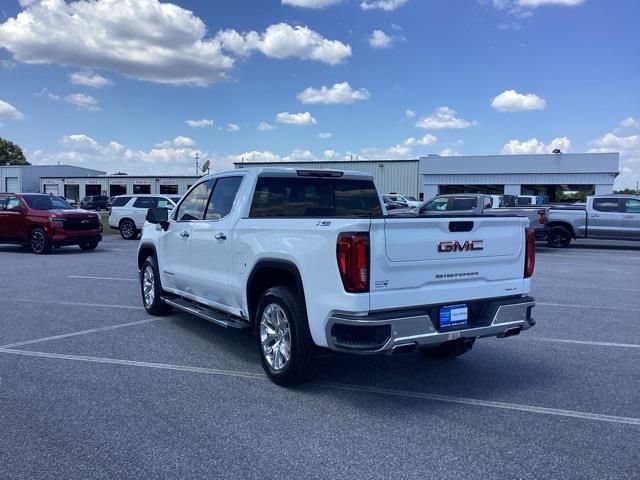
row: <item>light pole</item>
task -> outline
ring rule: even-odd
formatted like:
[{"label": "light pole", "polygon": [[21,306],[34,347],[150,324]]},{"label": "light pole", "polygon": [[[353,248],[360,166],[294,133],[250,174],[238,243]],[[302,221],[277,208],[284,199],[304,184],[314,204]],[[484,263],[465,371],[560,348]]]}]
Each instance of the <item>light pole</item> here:
[{"label": "light pole", "polygon": [[195,164],[196,176],[200,175],[199,174],[199,154],[197,151],[195,154]]}]

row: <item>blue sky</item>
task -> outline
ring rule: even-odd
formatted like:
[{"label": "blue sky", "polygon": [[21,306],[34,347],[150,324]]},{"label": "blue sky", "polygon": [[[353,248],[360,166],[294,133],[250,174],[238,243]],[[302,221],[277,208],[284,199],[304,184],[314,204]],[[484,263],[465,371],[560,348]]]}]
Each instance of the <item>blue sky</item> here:
[{"label": "blue sky", "polygon": [[70,163],[126,173],[191,173],[194,153],[212,160],[216,169],[226,168],[239,158],[275,160],[280,159],[411,158],[435,152],[443,155],[547,152],[556,147],[569,152],[620,151],[623,158],[618,186],[634,185],[640,178],[640,38],[637,32],[640,4],[637,0],[178,0],[96,0],[92,1],[34,0],[3,0],[0,9],[0,135],[22,145],[33,163]]}]

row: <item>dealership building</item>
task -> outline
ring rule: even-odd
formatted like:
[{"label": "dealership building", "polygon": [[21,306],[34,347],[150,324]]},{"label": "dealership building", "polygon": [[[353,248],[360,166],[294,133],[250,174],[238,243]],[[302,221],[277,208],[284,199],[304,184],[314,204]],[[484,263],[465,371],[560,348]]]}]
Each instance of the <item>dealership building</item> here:
[{"label": "dealership building", "polygon": [[[458,193],[479,193],[523,195],[544,195],[554,200],[556,193],[563,191],[581,191],[590,194],[609,194],[613,192],[614,182],[619,170],[619,153],[602,153],[566,154],[559,153],[535,155],[453,156],[445,157],[433,155],[417,159],[296,162],[244,162],[235,164],[236,168],[245,168],[253,166],[279,166],[302,169],[316,169],[321,168],[358,170],[371,173],[381,193],[398,193],[419,198],[430,198],[437,194]],[[201,177],[197,176],[127,175],[107,175],[103,172],[69,165],[0,166],[0,192],[40,192],[61,195],[76,201],[87,195],[160,194],[182,195]]]},{"label": "dealership building", "polygon": [[[469,156],[446,156],[432,155],[412,160],[405,160],[290,162],[268,162],[269,166],[281,166],[293,168],[317,168],[346,169],[364,171],[372,174],[379,190],[384,193],[398,193],[419,198],[430,198],[438,194],[461,193],[476,193],[526,195],[544,195],[553,200],[558,191],[582,191],[592,194],[609,194],[613,192],[614,182],[619,172],[619,153],[599,153],[565,154],[556,154]],[[260,162],[246,163],[235,163],[236,168],[268,165]]]}]

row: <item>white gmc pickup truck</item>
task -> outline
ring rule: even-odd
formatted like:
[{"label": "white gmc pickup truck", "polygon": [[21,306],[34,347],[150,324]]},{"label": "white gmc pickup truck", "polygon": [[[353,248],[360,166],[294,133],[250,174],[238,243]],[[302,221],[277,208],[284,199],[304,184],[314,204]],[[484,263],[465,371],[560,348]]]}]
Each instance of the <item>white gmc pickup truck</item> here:
[{"label": "white gmc pickup truck", "polygon": [[526,218],[489,215],[386,217],[371,174],[349,171],[270,168],[248,168],[208,175],[195,184],[170,213],[166,208],[149,209],[138,251],[138,262],[143,303],[149,314],[162,315],[175,308],[227,327],[253,329],[264,372],[278,385],[294,385],[312,378],[317,353],[323,349],[366,354],[418,350],[431,357],[453,357],[469,350],[477,338],[513,336],[535,324],[531,316],[534,300],[528,296],[535,260],[535,238]]}]

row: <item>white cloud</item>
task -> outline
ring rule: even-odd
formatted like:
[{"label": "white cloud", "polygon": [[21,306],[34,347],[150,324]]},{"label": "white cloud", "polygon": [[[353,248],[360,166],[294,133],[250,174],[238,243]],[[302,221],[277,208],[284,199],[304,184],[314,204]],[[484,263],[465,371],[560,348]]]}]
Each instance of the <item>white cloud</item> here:
[{"label": "white cloud", "polygon": [[335,83],[332,87],[323,86],[319,89],[309,87],[298,94],[298,99],[305,104],[349,104],[358,101],[366,100],[370,98],[370,92],[365,88],[355,90],[350,86],[348,82]]},{"label": "white cloud", "polygon": [[206,128],[213,127],[214,125],[214,121],[210,119],[202,118],[204,119],[196,120],[186,120],[185,122],[189,127],[194,128]]},{"label": "white cloud", "polygon": [[240,130],[240,126],[236,124],[232,123],[228,123],[227,126],[226,130],[229,132],[235,132]]},{"label": "white cloud", "polygon": [[313,125],[318,124],[316,120],[309,112],[297,113],[282,112],[277,114],[276,119],[278,123],[286,124],[299,125]]},{"label": "white cloud", "polygon": [[74,105],[81,110],[96,111],[100,110],[97,99],[89,95],[82,93],[75,93],[66,96],[63,100]]},{"label": "white cloud", "polygon": [[386,11],[391,11],[396,9],[407,3],[408,0],[363,0],[360,5],[363,10],[367,10],[380,9]]},{"label": "white cloud", "polygon": [[449,107],[444,106],[436,109],[432,114],[422,117],[416,124],[417,127],[427,129],[461,129],[470,127],[476,125],[475,121],[472,122],[462,119],[456,117],[457,112]]},{"label": "white cloud", "polygon": [[14,120],[19,120],[24,118],[24,114],[17,109],[12,105],[6,101],[0,100],[0,119],[7,120],[7,119]]},{"label": "white cloud", "polygon": [[306,60],[314,60],[333,65],[337,65],[351,56],[352,51],[350,46],[337,40],[329,40],[306,26],[292,26],[286,23],[279,23],[268,27],[263,34],[253,31],[241,34],[232,29],[219,32],[217,36],[224,49],[237,55],[248,55],[256,50],[271,58],[282,59],[294,57]]},{"label": "white cloud", "polygon": [[439,155],[444,157],[451,156],[459,156],[460,154],[455,150],[451,148],[446,148],[441,151],[440,151]]},{"label": "white cloud", "polygon": [[332,138],[333,134],[329,132],[322,132],[318,134],[318,138],[323,139],[328,139]]},{"label": "white cloud", "polygon": [[277,129],[277,126],[272,125],[267,122],[262,122],[258,125],[257,129],[260,131],[271,131]]},{"label": "white cloud", "polygon": [[422,137],[417,139],[413,137],[408,138],[403,144],[407,146],[418,145],[424,146],[425,145],[431,145],[437,143],[437,137],[430,134],[427,134]]},{"label": "white cloud", "polygon": [[387,48],[391,46],[393,42],[393,38],[385,33],[384,31],[376,29],[369,35],[368,39],[369,45],[373,48],[381,49],[383,48]]},{"label": "white cloud", "polygon": [[632,117],[629,117],[620,122],[620,126],[624,128],[640,129],[640,120],[637,120]]},{"label": "white cloud", "polygon": [[13,53],[15,59],[25,63],[74,65],[89,69],[104,69],[117,72],[128,77],[154,82],[181,85],[207,85],[226,78],[226,73],[233,67],[234,59],[222,53],[219,39],[206,37],[207,29],[203,21],[190,11],[171,3],[162,3],[158,0],[140,0],[132,1],[110,0],[82,1],[47,0],[30,4],[14,18],[10,18],[0,25],[0,45]]},{"label": "white cloud", "polygon": [[416,112],[413,110],[407,109],[405,112],[406,117],[408,118],[412,118],[416,116]]},{"label": "white cloud", "polygon": [[553,150],[558,149],[564,153],[570,152],[571,142],[567,137],[559,137],[553,139],[548,145],[536,138],[532,138],[525,141],[511,140],[503,146],[502,153],[510,155],[539,154],[548,154],[553,152]]},{"label": "white cloud", "polygon": [[493,109],[503,112],[513,112],[535,110],[543,110],[546,106],[546,100],[532,93],[522,94],[514,90],[506,90],[492,99],[491,105]]},{"label": "white cloud", "polygon": [[323,154],[324,159],[330,160],[334,160],[340,158],[340,154],[334,150],[329,149],[324,151]]},{"label": "white cloud", "polygon": [[12,70],[16,67],[16,63],[10,60],[0,59],[0,69],[3,69],[11,71]]},{"label": "white cloud", "polygon": [[506,11],[510,15],[522,18],[530,17],[534,9],[545,6],[557,6],[572,7],[580,5],[585,2],[582,0],[492,0],[492,3],[495,8]]},{"label": "white cloud", "polygon": [[60,142],[65,148],[83,151],[86,150],[96,151],[99,149],[99,145],[97,141],[91,137],[85,134],[73,134],[62,137]]},{"label": "white cloud", "polygon": [[616,181],[617,188],[636,187],[636,182],[640,181],[640,134],[624,136],[620,136],[613,133],[607,133],[601,137],[590,142],[591,148],[587,151],[590,153],[601,153],[616,152],[620,153],[621,163],[621,172]]},{"label": "white cloud", "polygon": [[51,92],[46,88],[44,88],[39,92],[34,93],[34,95],[39,97],[41,96],[45,96],[50,99],[53,100],[60,100],[61,98],[60,96]]},{"label": "white cloud", "polygon": [[81,71],[72,73],[70,76],[70,80],[73,84],[86,86],[94,88],[101,88],[101,87],[113,85],[113,82],[107,78],[90,70],[83,70]]},{"label": "white cloud", "polygon": [[542,6],[552,5],[561,6],[577,6],[583,3],[585,0],[516,0],[516,4],[521,7],[525,7],[534,8]]},{"label": "white cloud", "polygon": [[329,6],[336,5],[342,2],[342,0],[282,0],[282,4],[297,7],[317,9],[325,8]]}]

